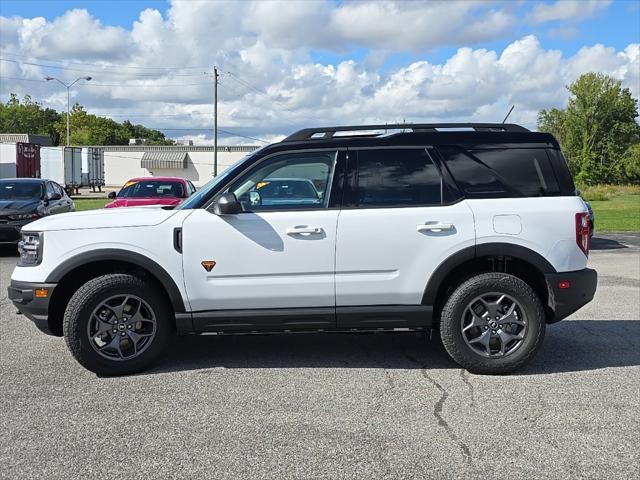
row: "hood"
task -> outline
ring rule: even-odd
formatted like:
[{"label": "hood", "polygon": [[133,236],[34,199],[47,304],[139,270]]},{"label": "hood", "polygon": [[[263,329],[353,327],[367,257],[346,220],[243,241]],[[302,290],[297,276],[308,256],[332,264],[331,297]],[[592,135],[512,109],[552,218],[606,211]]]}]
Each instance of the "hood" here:
[{"label": "hood", "polygon": [[0,200],[0,215],[8,215],[20,213],[27,213],[36,212],[38,208],[41,204],[41,200],[34,200]]},{"label": "hood", "polygon": [[160,206],[155,207],[135,207],[124,209],[102,209],[53,215],[45,217],[28,224],[28,231],[43,231],[76,230],[127,227],[141,227],[159,225],[177,212],[173,210],[165,210]]},{"label": "hood", "polygon": [[160,205],[161,206],[174,206],[180,203],[183,199],[175,197],[151,197],[149,198],[117,198],[113,201],[107,204],[105,208],[127,207],[138,206]]}]

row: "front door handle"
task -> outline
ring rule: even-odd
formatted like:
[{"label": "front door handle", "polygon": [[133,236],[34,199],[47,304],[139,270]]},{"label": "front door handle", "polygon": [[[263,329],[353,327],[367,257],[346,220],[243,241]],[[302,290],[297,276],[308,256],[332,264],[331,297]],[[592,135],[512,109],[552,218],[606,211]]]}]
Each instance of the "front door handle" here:
[{"label": "front door handle", "polygon": [[323,233],[323,229],[319,227],[308,227],[296,227],[286,228],[286,235],[304,235],[321,234]]},{"label": "front door handle", "polygon": [[451,223],[429,223],[427,224],[420,224],[416,226],[417,231],[429,231],[438,232],[452,230],[455,226]]}]

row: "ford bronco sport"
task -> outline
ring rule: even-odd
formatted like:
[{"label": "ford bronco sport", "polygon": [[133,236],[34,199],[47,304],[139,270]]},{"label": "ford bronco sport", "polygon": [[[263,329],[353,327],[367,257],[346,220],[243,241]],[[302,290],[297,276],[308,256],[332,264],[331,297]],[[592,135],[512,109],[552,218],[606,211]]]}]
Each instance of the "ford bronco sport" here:
[{"label": "ford bronco sport", "polygon": [[146,369],[161,353],[174,334],[322,331],[381,331],[438,329],[446,350],[457,363],[471,372],[494,374],[512,372],[532,359],[542,344],[546,326],[566,317],[594,298],[597,273],[586,267],[590,244],[588,208],[578,195],[558,144],[552,136],[509,124],[403,124],[305,129],[243,158],[177,207],[135,207],[115,212],[111,209],[58,215],[33,222],[23,228],[19,262],[13,273],[7,296],[44,332],[64,337],[73,356],[86,368],[102,375],[126,374]]}]

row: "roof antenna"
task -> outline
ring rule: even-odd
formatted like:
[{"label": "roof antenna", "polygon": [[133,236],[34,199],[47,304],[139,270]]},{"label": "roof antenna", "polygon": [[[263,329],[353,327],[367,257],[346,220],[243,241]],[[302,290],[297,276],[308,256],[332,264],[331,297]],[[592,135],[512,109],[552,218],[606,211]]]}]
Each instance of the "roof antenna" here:
[{"label": "roof antenna", "polygon": [[502,122],[502,124],[504,124],[514,109],[515,107],[515,105],[512,105],[509,111],[505,117]]}]

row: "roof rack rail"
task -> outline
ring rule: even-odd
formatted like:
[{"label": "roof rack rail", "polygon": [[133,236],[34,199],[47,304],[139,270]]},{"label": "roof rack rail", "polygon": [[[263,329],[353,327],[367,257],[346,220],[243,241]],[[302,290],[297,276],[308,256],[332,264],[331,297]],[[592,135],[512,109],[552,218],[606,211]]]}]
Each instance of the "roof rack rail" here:
[{"label": "roof rack rail", "polygon": [[[491,123],[432,123],[406,124],[365,125],[344,126],[311,128],[302,129],[286,137],[283,142],[301,141],[312,139],[329,139],[333,138],[337,132],[348,132],[352,131],[357,132],[371,130],[410,130],[414,132],[438,132],[443,130],[470,129],[480,132],[527,132],[531,131],[517,124]],[[352,135],[366,137],[377,136],[375,134]]]}]

